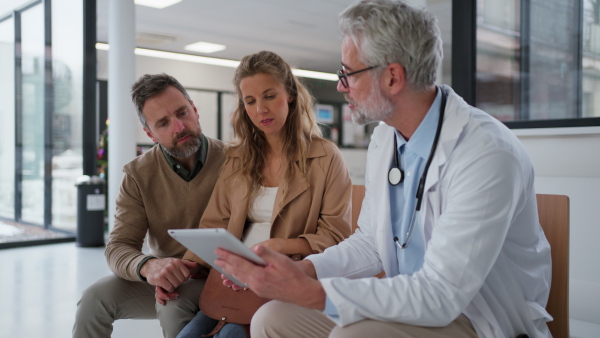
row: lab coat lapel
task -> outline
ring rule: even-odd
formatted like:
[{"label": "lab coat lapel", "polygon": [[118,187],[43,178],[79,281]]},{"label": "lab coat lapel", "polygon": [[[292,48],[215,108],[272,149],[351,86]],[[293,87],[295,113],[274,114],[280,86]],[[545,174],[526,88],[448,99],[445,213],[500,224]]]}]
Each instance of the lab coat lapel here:
[{"label": "lab coat lapel", "polygon": [[372,188],[373,212],[372,214],[373,222],[376,226],[376,240],[381,251],[380,255],[386,275],[390,276],[394,276],[398,274],[398,266],[397,257],[394,246],[391,218],[390,206],[388,172],[393,156],[393,146],[394,128],[384,124],[377,127],[383,129],[374,141],[374,146],[372,160],[368,163],[370,174],[370,179]]},{"label": "lab coat lapel", "polygon": [[[458,96],[454,92],[449,86],[442,86],[447,90],[448,96],[444,116],[444,120],[437,148],[430,168],[428,172],[424,188],[425,195],[440,179],[441,168],[447,161],[454,148],[463,129],[468,122],[468,112],[469,106]],[[465,109],[467,113],[462,113]]]},{"label": "lab coat lapel", "polygon": [[432,188],[438,185],[443,169],[456,145],[461,134],[469,119],[469,107],[451,88],[444,86],[447,91],[448,95],[444,116],[444,120],[437,149],[428,172],[424,188],[424,200],[425,204],[422,209],[426,212],[421,212],[421,223],[423,227],[423,233],[425,236],[426,249],[431,234],[433,230],[433,224],[432,220],[438,217],[443,212],[442,206],[439,202],[440,196],[444,192]]}]

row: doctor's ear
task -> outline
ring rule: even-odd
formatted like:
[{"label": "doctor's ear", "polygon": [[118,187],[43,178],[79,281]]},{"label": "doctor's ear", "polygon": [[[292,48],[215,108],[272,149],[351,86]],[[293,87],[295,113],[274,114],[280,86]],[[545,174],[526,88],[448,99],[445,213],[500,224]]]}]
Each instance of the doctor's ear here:
[{"label": "doctor's ear", "polygon": [[398,93],[404,88],[406,83],[406,79],[404,67],[397,63],[392,63],[387,66],[383,71],[381,77],[383,83],[383,87],[387,89],[392,95]]}]

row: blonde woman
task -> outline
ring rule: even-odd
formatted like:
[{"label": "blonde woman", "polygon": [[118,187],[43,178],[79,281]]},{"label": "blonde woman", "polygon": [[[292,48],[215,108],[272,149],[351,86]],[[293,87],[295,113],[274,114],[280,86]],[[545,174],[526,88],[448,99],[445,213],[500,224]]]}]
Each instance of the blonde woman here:
[{"label": "blonde woman", "polygon": [[[237,107],[232,117],[235,139],[233,143],[226,151],[226,161],[200,224],[202,228],[226,228],[250,247],[258,243],[284,254],[305,256],[321,252],[330,246],[337,244],[350,235],[351,201],[351,181],[342,156],[334,144],[322,138],[314,113],[314,101],[309,92],[292,73],[289,65],[275,53],[263,51],[243,58],[235,73],[234,83],[238,96]],[[197,337],[211,332],[218,322],[199,313],[177,337]],[[243,326],[227,323],[215,337],[242,337],[246,335]],[[189,251],[185,258],[202,262]]]}]

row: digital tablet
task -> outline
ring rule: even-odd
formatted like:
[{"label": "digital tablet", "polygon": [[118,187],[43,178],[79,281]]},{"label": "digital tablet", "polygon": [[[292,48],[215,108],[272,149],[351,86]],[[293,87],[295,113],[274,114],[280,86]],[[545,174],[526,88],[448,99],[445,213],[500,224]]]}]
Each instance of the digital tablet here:
[{"label": "digital tablet", "polygon": [[213,267],[226,276],[240,287],[247,287],[247,285],[239,281],[230,275],[225,273],[215,264],[216,256],[215,251],[218,247],[224,249],[243,257],[252,262],[258,265],[266,265],[266,262],[247,247],[238,239],[225,229],[221,228],[213,228],[211,229],[172,229],[168,230],[169,235],[182,244]]}]

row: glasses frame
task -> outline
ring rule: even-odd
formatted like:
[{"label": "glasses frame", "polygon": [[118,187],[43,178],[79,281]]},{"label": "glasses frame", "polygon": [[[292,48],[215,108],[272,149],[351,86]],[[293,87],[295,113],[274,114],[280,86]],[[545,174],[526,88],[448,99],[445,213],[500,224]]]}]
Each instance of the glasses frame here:
[{"label": "glasses frame", "polygon": [[375,68],[379,66],[371,66],[352,72],[345,74],[343,65],[342,68],[336,73],[340,81],[344,88],[349,88],[348,79],[348,77],[355,75],[359,73],[367,71]]}]

